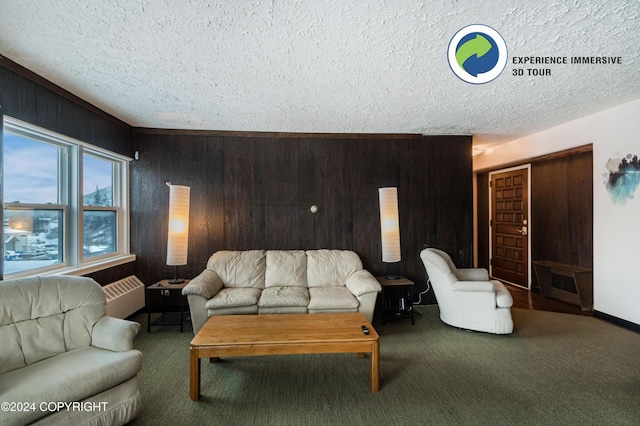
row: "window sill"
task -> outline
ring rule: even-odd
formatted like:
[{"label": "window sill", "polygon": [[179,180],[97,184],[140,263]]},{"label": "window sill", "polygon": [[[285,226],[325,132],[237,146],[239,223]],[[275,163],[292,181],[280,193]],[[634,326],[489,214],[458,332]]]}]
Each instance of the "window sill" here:
[{"label": "window sill", "polygon": [[136,260],[136,254],[129,254],[107,259],[84,265],[83,267],[69,268],[62,271],[57,271],[56,274],[63,275],[69,275],[82,276],[128,263],[132,262]]},{"label": "window sill", "polygon": [[82,276],[128,263],[132,262],[136,260],[136,254],[127,254],[86,264],[81,267],[72,267],[58,268],[46,271],[42,271],[38,273],[29,273],[28,271],[14,274],[10,277],[5,276],[5,279],[19,278],[33,276],[67,275]]},{"label": "window sill", "polygon": [[105,260],[93,263],[88,264],[80,268],[74,268],[68,272],[61,272],[60,275],[85,275],[122,265],[126,263],[133,262],[137,259],[135,254],[126,254],[113,258],[113,257]]}]

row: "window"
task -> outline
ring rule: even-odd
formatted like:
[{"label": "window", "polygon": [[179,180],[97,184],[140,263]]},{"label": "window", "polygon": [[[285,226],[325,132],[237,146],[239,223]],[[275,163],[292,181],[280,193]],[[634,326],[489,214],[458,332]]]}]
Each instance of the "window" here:
[{"label": "window", "polygon": [[3,141],[4,271],[4,277],[13,277],[52,273],[88,273],[132,260],[129,254],[127,185],[128,179],[128,158],[5,116],[4,121]]},{"label": "window", "polygon": [[83,157],[83,252],[85,257],[92,257],[115,252],[117,251],[117,217],[118,209],[114,207],[113,190],[115,185],[114,177],[117,173],[118,165],[113,161],[86,154]]}]

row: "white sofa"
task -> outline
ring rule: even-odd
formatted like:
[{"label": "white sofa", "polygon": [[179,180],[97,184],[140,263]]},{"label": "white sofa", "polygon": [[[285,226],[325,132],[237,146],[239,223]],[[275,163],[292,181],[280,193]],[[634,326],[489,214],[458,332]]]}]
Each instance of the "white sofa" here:
[{"label": "white sofa", "polygon": [[457,269],[450,257],[446,252],[433,248],[426,248],[420,254],[435,294],[440,312],[440,317],[443,322],[452,326],[464,329],[499,334],[510,334],[513,330],[513,324],[510,309],[513,304],[513,300],[509,292],[501,282],[496,280],[489,280],[488,270],[481,268],[473,268]]},{"label": "white sofa", "polygon": [[371,273],[364,269],[360,257],[353,251],[324,249],[320,250],[274,250],[218,251],[211,256],[204,271],[186,285],[182,292],[188,299],[194,333],[198,332],[210,316],[236,314],[319,313],[344,312],[361,312],[372,322],[377,294],[381,291],[381,285]]},{"label": "white sofa", "polygon": [[0,426],[33,424],[44,425],[122,425],[134,418],[140,409],[140,396],[137,377],[142,365],[142,354],[133,348],[133,340],[140,328],[140,324],[106,316],[105,294],[100,285],[90,278],[63,276],[47,276],[0,281],[0,401],[3,405],[0,415]]}]

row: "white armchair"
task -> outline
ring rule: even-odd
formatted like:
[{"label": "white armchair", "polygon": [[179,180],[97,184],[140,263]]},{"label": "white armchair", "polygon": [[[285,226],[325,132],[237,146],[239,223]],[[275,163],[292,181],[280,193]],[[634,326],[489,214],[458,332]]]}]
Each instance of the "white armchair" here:
[{"label": "white armchair", "polygon": [[[142,353],[132,347],[140,327],[139,323],[106,316],[106,298],[102,287],[90,277],[52,276],[22,278],[0,281],[0,402],[14,402],[28,409],[0,410],[0,425],[18,426],[34,423],[52,425],[122,425],[131,421],[141,409],[141,397],[138,388],[138,374],[142,367]],[[51,410],[50,406],[61,403],[70,404],[64,408]],[[93,409],[73,409],[90,405]]]},{"label": "white armchair", "polygon": [[509,292],[502,283],[496,280],[489,280],[487,269],[475,268],[457,269],[448,254],[435,248],[426,248],[420,254],[435,294],[439,307],[441,320],[445,323],[458,328],[500,334],[510,334],[513,330],[513,323],[510,310],[513,300]]}]

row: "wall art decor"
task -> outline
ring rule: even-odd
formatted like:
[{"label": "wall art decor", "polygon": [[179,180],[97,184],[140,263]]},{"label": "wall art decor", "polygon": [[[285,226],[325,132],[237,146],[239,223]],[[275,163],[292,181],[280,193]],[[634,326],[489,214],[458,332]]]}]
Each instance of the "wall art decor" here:
[{"label": "wall art decor", "polygon": [[604,175],[606,179],[605,184],[607,190],[614,204],[622,206],[626,205],[627,201],[633,199],[636,190],[640,184],[640,161],[637,155],[628,154],[622,158],[612,158],[608,160],[605,167],[609,173]]}]

